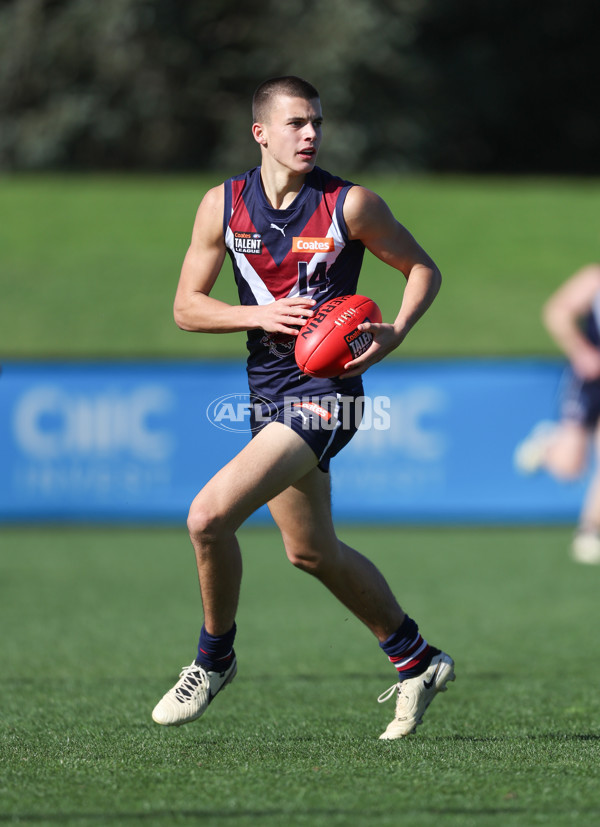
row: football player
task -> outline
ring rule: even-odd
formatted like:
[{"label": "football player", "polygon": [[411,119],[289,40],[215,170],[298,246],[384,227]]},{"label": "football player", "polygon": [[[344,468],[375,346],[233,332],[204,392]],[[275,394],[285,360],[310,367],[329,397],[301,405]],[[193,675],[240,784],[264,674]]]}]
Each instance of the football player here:
[{"label": "football player", "polygon": [[[268,412],[253,404],[252,440],[202,488],[191,504],[187,526],[195,552],[204,612],[197,655],[152,712],[155,722],[165,725],[180,725],[200,717],[219,691],[234,679],[237,668],[234,643],[243,562],[235,531],[255,510],[266,503],[282,535],[287,556],[293,565],[317,578],[339,601],[369,628],[396,670],[396,681],[379,699],[396,698],[396,714],[380,738],[397,739],[414,732],[431,700],[454,679],[454,660],[424,639],[415,621],[404,612],[379,570],[367,558],[337,538],[331,515],[329,461],[347,444],[358,428],[353,404],[363,395],[362,374],[398,347],[438,294],[441,278],[438,267],[377,194],[328,173],[316,165],[324,126],[319,92],[299,77],[287,76],[265,80],[254,93],[252,134],[260,151],[260,165],[207,191],[198,209],[190,245],[184,261],[174,303],[175,321],[185,331],[211,333],[247,331],[248,376],[251,399],[269,399]],[[294,340],[322,303],[339,296],[355,293],[365,248],[406,280],[401,306],[394,321],[360,326],[374,338],[368,350],[345,365],[342,376],[325,380],[301,374],[294,359]],[[239,290],[239,304],[233,306],[209,295],[228,255]]]}]

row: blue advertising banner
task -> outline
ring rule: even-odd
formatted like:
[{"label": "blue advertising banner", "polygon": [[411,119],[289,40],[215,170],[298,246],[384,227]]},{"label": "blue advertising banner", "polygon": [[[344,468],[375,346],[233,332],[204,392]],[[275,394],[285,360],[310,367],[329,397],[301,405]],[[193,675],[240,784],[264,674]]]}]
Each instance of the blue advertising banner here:
[{"label": "blue advertising banner", "polygon": [[[244,364],[236,362],[144,362],[4,363],[0,375],[0,522],[60,521],[166,522],[185,520],[189,504],[199,489],[249,438],[249,407]],[[556,360],[480,360],[390,361],[373,367],[365,378],[365,396],[361,426],[353,441],[332,461],[333,507],[337,519],[359,522],[516,522],[575,521],[588,478],[566,486],[542,474],[523,478],[512,466],[515,447],[538,421],[555,417],[562,363]],[[264,508],[252,520],[270,519]]]}]

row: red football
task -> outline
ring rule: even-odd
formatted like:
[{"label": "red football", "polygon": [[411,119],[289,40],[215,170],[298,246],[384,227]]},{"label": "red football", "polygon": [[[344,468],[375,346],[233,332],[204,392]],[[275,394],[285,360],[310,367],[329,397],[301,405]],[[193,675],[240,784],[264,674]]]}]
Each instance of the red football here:
[{"label": "red football", "polygon": [[372,343],[372,335],[357,329],[359,324],[365,322],[380,323],[382,319],[381,311],[374,301],[362,295],[348,295],[329,300],[316,308],[314,315],[300,331],[295,344],[295,358],[300,370],[307,375],[325,378],[337,377],[343,374],[344,365],[364,353]]}]

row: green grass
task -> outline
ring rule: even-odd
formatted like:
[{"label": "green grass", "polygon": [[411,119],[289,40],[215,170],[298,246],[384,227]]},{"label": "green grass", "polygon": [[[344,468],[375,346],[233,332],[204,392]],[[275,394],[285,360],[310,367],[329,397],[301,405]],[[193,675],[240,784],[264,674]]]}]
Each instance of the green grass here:
[{"label": "green grass", "polygon": [[[239,676],[201,721],[180,729],[163,729],[150,722],[150,709],[192,657],[201,619],[195,569],[184,529],[0,528],[0,698],[0,823],[51,825],[201,824],[219,827],[443,825],[465,827],[594,824],[600,822],[597,776],[600,736],[599,674],[596,663],[599,569],[572,564],[567,555],[569,529],[342,529],[339,535],[376,561],[427,638],[448,649],[457,661],[457,682],[434,703],[417,735],[398,744],[377,741],[394,708],[376,704],[376,696],[394,681],[394,674],[367,631],[316,583],[284,562],[279,536],[267,528],[244,528],[245,579],[238,621]],[[243,336],[196,336],[178,331],[172,320],[172,300],[198,202],[206,188],[225,176],[197,177],[4,177],[0,189],[0,357],[243,356]],[[573,269],[597,257],[600,181],[407,178],[396,181],[354,178],[380,192],[438,262],[446,278],[439,299],[400,350],[408,356],[526,354],[555,352],[539,322],[540,304]],[[403,281],[367,255],[361,286],[391,317],[401,299]],[[228,264],[215,294],[236,301]]]},{"label": "green grass", "polygon": [[[196,208],[205,190],[226,177],[218,174],[200,177],[4,176],[0,190],[0,288],[0,355],[7,357],[56,356],[239,356],[244,354],[244,335],[200,336],[179,332],[172,321],[172,303],[181,264],[190,239]],[[576,268],[598,257],[598,232],[594,217],[600,210],[600,180],[409,178],[393,180],[352,176],[385,196],[399,219],[405,223],[437,261],[444,273],[443,293],[400,350],[408,356],[541,353],[555,352],[539,321],[540,305],[550,292]],[[393,318],[401,300],[403,280],[368,253],[359,288],[380,302],[386,318]],[[225,301],[237,301],[228,262],[214,293]]]},{"label": "green grass", "polygon": [[373,558],[430,641],[447,648],[457,661],[457,681],[434,703],[415,737],[386,744],[376,739],[392,714],[393,705],[379,706],[375,697],[394,681],[394,674],[368,632],[315,582],[286,564],[278,535],[270,528],[245,528],[240,533],[245,559],[245,577],[238,622],[239,676],[201,720],[180,729],[162,729],[149,720],[152,706],[173,681],[179,667],[192,659],[201,616],[192,553],[183,530],[39,529],[0,530],[0,623],[3,630],[0,735],[0,822],[43,825],[200,824],[237,827],[249,825],[434,825],[479,826],[592,824],[600,822],[600,796],[597,783],[600,737],[599,673],[596,659],[599,570],[571,563],[567,554],[569,529],[340,529],[340,536]]}]

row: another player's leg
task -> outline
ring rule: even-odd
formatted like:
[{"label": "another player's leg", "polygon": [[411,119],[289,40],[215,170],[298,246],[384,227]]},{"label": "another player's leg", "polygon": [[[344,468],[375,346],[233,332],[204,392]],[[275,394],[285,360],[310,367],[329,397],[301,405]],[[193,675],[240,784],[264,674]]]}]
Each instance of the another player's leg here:
[{"label": "another player's leg", "polygon": [[558,432],[559,424],[548,419],[537,423],[523,440],[516,445],[514,456],[514,465],[521,474],[534,474],[547,468],[547,460],[550,447]]},{"label": "another player's leg", "polygon": [[[543,469],[557,479],[566,482],[579,478],[586,468],[590,446],[590,430],[582,421],[567,419],[560,423],[541,423],[535,427],[529,437],[517,447],[515,454],[515,464],[522,473],[532,473]],[[600,563],[600,476],[596,473],[589,486],[581,512],[571,546],[571,553],[574,560],[583,563],[596,564]],[[597,458],[600,455],[600,443],[597,431],[595,437]]]},{"label": "another player's leg", "polygon": [[514,458],[516,468],[523,474],[532,474],[542,470],[563,481],[573,480],[580,476],[585,468],[588,456],[590,437],[589,429],[580,421],[573,419],[566,419],[560,422],[543,421],[537,424],[526,438],[516,448]]},{"label": "another player's leg", "polygon": [[204,616],[197,656],[193,663],[182,670],[179,680],[153,710],[153,720],[164,725],[179,725],[195,720],[203,714],[218,692],[232,681],[238,671],[234,648],[235,623],[242,573],[241,555],[235,532],[254,511],[316,464],[315,454],[298,435],[280,423],[273,423],[266,426],[237,456],[214,476],[196,497],[189,511],[188,527],[196,558]]},{"label": "another player's leg", "polygon": [[412,733],[421,722],[425,711],[437,693],[445,690],[448,682],[454,679],[454,663],[449,656],[428,644],[421,636],[416,623],[402,610],[382,574],[372,562],[337,538],[331,517],[329,475],[314,468],[303,478],[286,489],[269,503],[270,510],[281,531],[288,558],[297,567],[315,576],[351,611],[373,632],[383,650],[397,670],[398,680],[379,700],[384,700],[396,693],[396,715],[380,738],[388,740],[397,739]]},{"label": "another player's leg", "polygon": [[596,466],[594,474],[590,482],[580,516],[579,523],[571,548],[573,559],[580,563],[593,564],[600,564],[600,459],[600,431],[597,427],[594,437],[596,458]]}]

